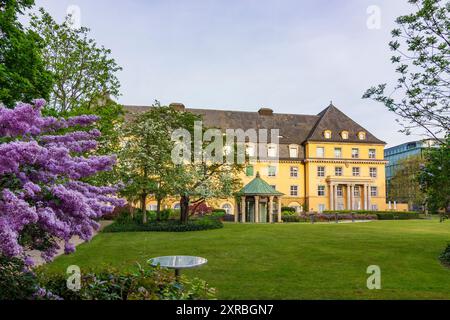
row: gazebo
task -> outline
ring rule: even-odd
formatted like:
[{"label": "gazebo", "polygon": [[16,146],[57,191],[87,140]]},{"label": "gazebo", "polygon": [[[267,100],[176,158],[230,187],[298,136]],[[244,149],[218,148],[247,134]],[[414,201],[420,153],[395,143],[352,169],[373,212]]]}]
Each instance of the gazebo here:
[{"label": "gazebo", "polygon": [[240,198],[240,210],[235,215],[235,222],[241,222],[243,223],[248,222],[261,223],[274,222],[273,216],[274,200],[277,204],[277,221],[282,223],[281,216],[281,198],[284,194],[276,190],[260,177],[259,171],[256,176],[256,177],[237,193],[237,198]]}]

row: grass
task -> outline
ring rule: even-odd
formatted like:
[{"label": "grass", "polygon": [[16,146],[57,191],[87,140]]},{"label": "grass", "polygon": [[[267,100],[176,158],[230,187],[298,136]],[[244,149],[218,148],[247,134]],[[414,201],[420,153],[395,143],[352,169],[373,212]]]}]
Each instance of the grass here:
[{"label": "grass", "polygon": [[[450,240],[450,223],[440,223],[436,221],[412,220],[408,221],[377,221],[366,223],[344,224],[272,224],[226,224],[224,229],[182,233],[145,232],[99,234],[89,243],[80,245],[75,254],[60,257],[44,268],[46,272],[64,272],[69,265],[79,265],[83,271],[87,268],[100,269],[108,265],[123,269],[133,268],[135,261],[144,264],[148,258],[164,255],[197,255],[209,259],[208,265],[195,270],[186,270],[184,274],[205,279],[212,286],[218,289],[218,297],[222,299],[450,299],[450,270],[439,262],[438,257]],[[381,269],[381,290],[367,290],[366,283],[368,276],[366,270],[369,265],[378,265]]]}]

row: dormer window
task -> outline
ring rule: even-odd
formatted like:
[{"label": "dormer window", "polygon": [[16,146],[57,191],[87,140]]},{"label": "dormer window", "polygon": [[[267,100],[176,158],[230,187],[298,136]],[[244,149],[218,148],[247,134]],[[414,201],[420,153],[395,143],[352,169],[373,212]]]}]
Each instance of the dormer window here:
[{"label": "dormer window", "polygon": [[275,144],[269,144],[267,148],[268,157],[277,157],[277,145]]},{"label": "dormer window", "polygon": [[332,135],[332,132],[330,130],[326,130],[325,129],[324,134],[325,139],[331,139]]},{"label": "dormer window", "polygon": [[358,133],[358,139],[361,140],[365,140],[366,136],[366,133],[361,131],[359,132]]},{"label": "dormer window", "polygon": [[347,140],[349,135],[348,132],[349,131],[342,131],[341,134],[342,139]]},{"label": "dormer window", "polygon": [[298,158],[298,146],[296,145],[289,145],[289,154],[290,158]]}]

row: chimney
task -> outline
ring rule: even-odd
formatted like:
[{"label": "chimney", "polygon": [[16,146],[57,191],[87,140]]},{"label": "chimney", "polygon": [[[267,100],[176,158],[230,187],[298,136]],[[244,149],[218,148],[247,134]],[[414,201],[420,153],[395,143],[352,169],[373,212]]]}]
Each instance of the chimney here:
[{"label": "chimney", "polygon": [[269,108],[260,108],[258,112],[260,114],[258,115],[267,116],[272,116],[273,114],[273,110]]},{"label": "chimney", "polygon": [[168,106],[178,111],[185,111],[185,107],[184,104],[180,103],[172,103]]}]

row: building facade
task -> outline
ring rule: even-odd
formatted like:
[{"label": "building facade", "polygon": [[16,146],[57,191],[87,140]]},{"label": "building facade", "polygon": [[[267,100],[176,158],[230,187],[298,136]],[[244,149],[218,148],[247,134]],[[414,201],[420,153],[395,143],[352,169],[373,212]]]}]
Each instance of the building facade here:
[{"label": "building facade", "polygon": [[436,140],[432,139],[424,139],[426,140],[413,141],[405,143],[385,149],[384,152],[384,156],[388,163],[386,166],[386,185],[389,186],[389,180],[393,177],[397,167],[400,160],[416,156],[422,158],[425,150],[431,147],[437,146]]},{"label": "building facade", "polygon": [[[173,106],[182,111],[186,111],[201,115],[205,126],[225,129],[279,129],[279,143],[273,146],[270,141],[266,147],[268,153],[278,154],[273,161],[269,158],[250,162],[240,176],[244,186],[253,181],[257,176],[273,188],[276,193],[284,196],[275,196],[276,202],[270,201],[270,196],[259,199],[259,203],[268,203],[263,207],[274,215],[281,206],[292,207],[299,211],[309,211],[322,212],[326,210],[386,210],[385,169],[387,162],[384,158],[384,143],[347,116],[332,104],[317,115],[279,114],[267,108],[263,108],[256,112],[233,111],[185,108],[180,103]],[[224,209],[231,214],[241,214],[243,205],[241,199],[210,199],[209,205]],[[130,113],[144,112],[149,107],[125,106],[126,110]],[[259,211],[260,215],[253,220],[261,223],[267,216],[267,223],[272,215]],[[247,144],[247,155],[252,156],[257,152],[258,146]],[[178,200],[174,199],[167,202],[166,207],[179,208]],[[150,208],[156,204],[150,201]]]}]

